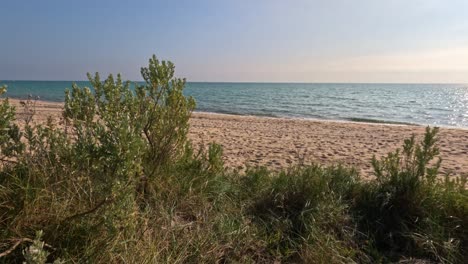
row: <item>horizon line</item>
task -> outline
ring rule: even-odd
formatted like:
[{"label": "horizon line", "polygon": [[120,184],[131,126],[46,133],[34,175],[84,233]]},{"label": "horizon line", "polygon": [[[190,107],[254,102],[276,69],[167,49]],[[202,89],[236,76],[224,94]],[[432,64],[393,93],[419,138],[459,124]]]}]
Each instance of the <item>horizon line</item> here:
[{"label": "horizon line", "polygon": [[[468,85],[468,82],[463,83],[457,82],[340,82],[313,82],[291,81],[283,81],[279,82],[271,81],[190,81],[186,80],[186,83],[215,83],[238,84],[430,84],[434,85],[439,84]],[[0,86],[2,82],[14,82],[18,81],[43,82],[89,82],[89,80],[42,80],[24,79],[10,80],[4,79],[0,79]],[[144,80],[135,81],[133,80],[125,80],[124,82],[128,81],[131,82],[144,82]]]}]

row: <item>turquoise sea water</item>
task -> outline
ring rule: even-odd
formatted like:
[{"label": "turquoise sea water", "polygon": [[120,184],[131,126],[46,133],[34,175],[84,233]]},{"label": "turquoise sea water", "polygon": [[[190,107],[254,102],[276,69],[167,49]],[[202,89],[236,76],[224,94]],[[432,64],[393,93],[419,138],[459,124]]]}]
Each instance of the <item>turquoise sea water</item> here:
[{"label": "turquoise sea water", "polygon": [[[468,128],[468,85],[462,84],[310,84],[288,83],[194,83],[187,83],[185,91],[186,95],[195,97],[197,104],[197,111],[245,115],[340,120],[363,122],[406,123],[425,125],[431,125]],[[0,85],[4,84],[8,85],[8,96],[14,98],[27,98],[28,95],[39,96],[41,100],[60,102],[64,99],[64,89],[71,87],[71,81],[0,81]],[[89,86],[89,82],[76,82],[81,86]]]}]

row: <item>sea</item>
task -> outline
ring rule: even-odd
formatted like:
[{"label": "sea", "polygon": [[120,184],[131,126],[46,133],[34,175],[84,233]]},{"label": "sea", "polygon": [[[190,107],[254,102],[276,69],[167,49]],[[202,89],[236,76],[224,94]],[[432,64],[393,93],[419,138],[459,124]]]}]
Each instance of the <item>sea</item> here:
[{"label": "sea", "polygon": [[[382,84],[334,83],[229,83],[207,82],[188,82],[184,91],[186,96],[191,96],[195,99],[197,104],[196,111],[241,115],[348,121],[372,123],[408,124],[448,127],[468,128],[468,84]],[[0,81],[0,85],[8,85],[7,96],[11,98],[25,99],[29,96],[37,97],[41,100],[56,102],[64,102],[64,90],[71,87],[73,81]],[[91,87],[90,83],[85,81],[76,81],[80,87]]]}]

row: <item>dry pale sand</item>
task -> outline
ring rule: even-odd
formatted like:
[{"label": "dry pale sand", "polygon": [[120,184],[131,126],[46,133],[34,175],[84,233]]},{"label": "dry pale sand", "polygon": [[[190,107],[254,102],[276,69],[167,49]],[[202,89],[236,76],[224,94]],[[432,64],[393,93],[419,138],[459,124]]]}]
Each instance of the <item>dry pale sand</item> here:
[{"label": "dry pale sand", "polygon": [[[356,166],[364,176],[372,176],[370,161],[373,155],[380,157],[402,145],[404,139],[414,134],[420,137],[426,128],[417,126],[357,123],[351,122],[320,121],[296,119],[272,118],[203,113],[194,113],[190,121],[191,127],[189,137],[196,146],[203,146],[211,142],[220,143],[224,148],[224,159],[227,167],[235,169],[243,169],[247,166],[266,166],[271,169],[278,170],[303,161],[307,163],[316,162],[327,164],[342,163]],[[468,173],[468,130],[462,129],[441,128],[439,145],[443,159],[441,171],[456,174]],[[60,112],[63,104],[38,101],[36,105],[36,118],[39,122],[45,120],[48,115],[60,118]],[[18,105],[18,100],[11,100],[14,104]],[[17,107],[21,119],[21,107]]]}]

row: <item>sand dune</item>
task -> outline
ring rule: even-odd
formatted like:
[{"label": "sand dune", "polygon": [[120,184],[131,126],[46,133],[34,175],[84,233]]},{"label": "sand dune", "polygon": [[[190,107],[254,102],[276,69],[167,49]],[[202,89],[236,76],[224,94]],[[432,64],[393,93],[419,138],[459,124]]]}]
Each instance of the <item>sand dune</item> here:
[{"label": "sand dune", "polygon": [[[204,146],[211,142],[216,142],[224,146],[224,159],[227,166],[234,169],[243,169],[247,166],[268,166],[268,168],[278,170],[302,162],[306,163],[317,162],[328,164],[341,163],[356,166],[361,173],[366,176],[372,176],[371,159],[373,155],[380,157],[402,145],[404,139],[410,137],[413,133],[420,137],[424,132],[425,127],[402,125],[372,124],[334,121],[319,121],[295,119],[272,118],[203,113],[194,113],[190,121],[191,127],[189,137],[196,146]],[[468,173],[468,130],[460,129],[442,128],[439,135],[440,139],[439,145],[443,159],[441,172],[455,174]],[[45,120],[48,114],[60,119],[62,103],[36,102],[36,120],[40,122]],[[18,114],[21,119],[22,108],[18,106]],[[14,104],[19,105],[18,100],[11,100]]]}]

